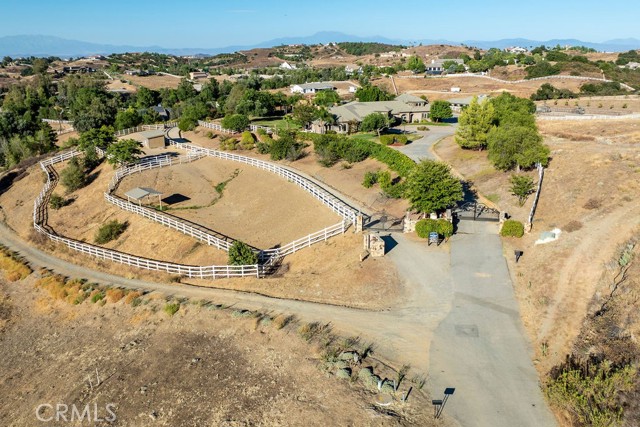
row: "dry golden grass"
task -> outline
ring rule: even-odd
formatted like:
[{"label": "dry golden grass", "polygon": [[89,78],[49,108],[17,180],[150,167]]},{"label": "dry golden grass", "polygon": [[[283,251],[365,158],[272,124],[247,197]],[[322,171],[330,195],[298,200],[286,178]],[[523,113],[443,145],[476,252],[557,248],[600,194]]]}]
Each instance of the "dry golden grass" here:
[{"label": "dry golden grass", "polygon": [[0,269],[4,271],[5,275],[5,279],[10,282],[14,282],[25,278],[30,275],[32,271],[29,266],[12,256],[9,252],[2,250],[0,253]]},{"label": "dry golden grass", "polygon": [[128,292],[124,300],[125,304],[132,304],[135,299],[140,297],[142,296],[142,292],[136,291],[130,291],[132,292]]},{"label": "dry golden grass", "polygon": [[119,301],[123,298],[125,297],[125,291],[121,289],[117,288],[111,288],[106,291],[106,298],[109,303],[115,303]]}]

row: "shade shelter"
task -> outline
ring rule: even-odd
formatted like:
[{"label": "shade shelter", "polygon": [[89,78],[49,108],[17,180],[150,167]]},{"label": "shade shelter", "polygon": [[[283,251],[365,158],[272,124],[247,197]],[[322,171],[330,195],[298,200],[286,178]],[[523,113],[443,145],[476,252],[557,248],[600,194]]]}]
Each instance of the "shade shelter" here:
[{"label": "shade shelter", "polygon": [[162,193],[152,188],[141,187],[137,187],[132,189],[125,193],[127,197],[128,202],[137,201],[140,206],[143,199],[147,198],[147,199],[151,196],[158,196],[158,201],[161,208],[162,208],[162,204],[161,197]]}]

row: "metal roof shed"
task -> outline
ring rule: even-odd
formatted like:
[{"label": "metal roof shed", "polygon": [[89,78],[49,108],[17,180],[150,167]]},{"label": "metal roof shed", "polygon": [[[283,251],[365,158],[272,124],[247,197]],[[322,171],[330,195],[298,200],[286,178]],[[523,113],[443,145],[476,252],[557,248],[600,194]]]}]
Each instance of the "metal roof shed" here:
[{"label": "metal roof shed", "polygon": [[161,196],[163,194],[155,189],[142,187],[137,187],[132,189],[125,193],[127,199],[131,204],[131,200],[137,201],[140,206],[142,199],[147,198],[150,196],[158,195],[158,201],[161,208],[162,206]]}]

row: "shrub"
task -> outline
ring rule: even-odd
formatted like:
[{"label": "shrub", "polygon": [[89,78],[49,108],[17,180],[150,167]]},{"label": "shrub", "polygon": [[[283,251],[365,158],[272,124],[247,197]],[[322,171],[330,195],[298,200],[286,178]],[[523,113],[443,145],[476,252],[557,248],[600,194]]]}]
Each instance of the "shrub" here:
[{"label": "shrub", "polygon": [[430,129],[426,126],[417,126],[417,130],[422,131],[427,131]]},{"label": "shrub", "polygon": [[129,225],[127,221],[122,223],[116,220],[113,220],[102,226],[98,231],[94,239],[95,243],[99,244],[103,244],[116,239],[126,230]]},{"label": "shrub", "polygon": [[68,192],[72,192],[86,186],[88,182],[88,178],[86,173],[84,169],[77,158],[75,157],[70,160],[68,165],[61,173],[61,180],[62,184],[66,187]]},{"label": "shrub", "polygon": [[388,135],[382,135],[380,138],[380,142],[384,145],[389,145],[396,144],[405,145],[408,141],[408,139],[406,135],[391,134],[386,134]]},{"label": "shrub", "polygon": [[115,303],[121,300],[125,296],[125,292],[121,289],[117,288],[111,288],[106,291],[106,298],[109,303]]},{"label": "shrub", "polygon": [[392,198],[402,198],[405,192],[406,188],[406,182],[401,180],[401,178],[392,179],[391,174],[387,171],[379,172],[377,177],[381,188],[386,196]]},{"label": "shrub", "polygon": [[299,327],[298,332],[305,341],[309,341],[322,330],[320,324],[316,322],[311,323],[305,323]]},{"label": "shrub", "polygon": [[283,328],[292,321],[292,317],[282,314],[280,314],[273,319],[273,326],[278,330],[282,329]]},{"label": "shrub", "polygon": [[438,221],[433,219],[422,219],[416,223],[416,233],[419,237],[424,238],[428,238],[430,233],[433,232],[439,233],[439,228]]},{"label": "shrub", "polygon": [[134,291],[127,293],[127,294],[124,301],[127,304],[131,304],[133,305],[135,300],[139,300],[140,296],[141,298],[142,293],[138,291]]},{"label": "shrub", "polygon": [[378,177],[379,171],[371,172],[372,171],[367,171],[364,176],[363,182],[362,185],[366,188],[370,188],[375,184],[378,182]]},{"label": "shrub", "polygon": [[250,131],[244,131],[241,136],[241,138],[240,145],[243,150],[249,150],[253,148],[255,144],[254,138]]},{"label": "shrub", "polygon": [[105,293],[101,291],[97,290],[95,290],[91,295],[91,301],[92,303],[96,303],[99,301],[103,300],[105,296]]},{"label": "shrub", "polygon": [[170,316],[174,315],[178,312],[180,308],[180,303],[178,302],[174,302],[176,303],[168,303],[165,305],[163,310]]},{"label": "shrub", "polygon": [[500,232],[501,236],[508,237],[516,237],[521,238],[524,234],[524,227],[523,223],[515,220],[506,220],[504,223]]},{"label": "shrub", "polygon": [[228,253],[229,258],[228,265],[254,265],[258,263],[258,258],[249,245],[236,239],[231,246]]},{"label": "shrub", "polygon": [[444,219],[438,219],[437,222],[437,230],[438,234],[446,239],[447,239],[453,235],[454,230],[453,223]]},{"label": "shrub", "polygon": [[67,199],[61,196],[54,193],[50,196],[50,200],[49,203],[52,209],[57,210],[70,204],[71,203],[71,199]]}]

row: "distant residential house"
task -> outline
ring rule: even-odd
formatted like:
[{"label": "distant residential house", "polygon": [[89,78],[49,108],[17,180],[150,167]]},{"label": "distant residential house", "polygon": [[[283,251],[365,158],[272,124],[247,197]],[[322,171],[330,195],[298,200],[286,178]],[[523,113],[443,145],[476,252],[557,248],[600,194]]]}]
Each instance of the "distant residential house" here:
[{"label": "distant residential house", "polygon": [[349,75],[356,74],[360,74],[363,72],[363,68],[360,66],[356,64],[349,64],[345,65],[345,72]]},{"label": "distant residential house", "polygon": [[[474,96],[467,96],[469,97],[457,98],[447,99],[451,106],[452,111],[456,112],[460,112],[470,104]],[[488,97],[485,95],[478,95],[477,97],[479,102],[483,101]]]},{"label": "distant residential house", "polygon": [[86,73],[91,73],[96,72],[96,69],[86,66],[67,66],[63,67],[63,69],[64,74]]},{"label": "distant residential house", "polygon": [[192,80],[204,79],[208,78],[208,73],[201,71],[197,71],[195,72],[190,72],[189,74],[189,78]]},{"label": "distant residential house", "polygon": [[81,61],[91,61],[102,60],[106,59],[104,56],[100,55],[91,55],[81,59]]},{"label": "distant residential house", "polygon": [[358,87],[354,85],[350,85],[348,88],[348,92],[351,93],[355,93],[357,91]]},{"label": "distant residential house", "polygon": [[291,93],[310,94],[314,94],[320,91],[333,90],[337,89],[333,85],[329,83],[319,82],[309,83],[292,85],[290,89]]},{"label": "distant residential house", "polygon": [[425,69],[427,74],[437,75],[442,74],[445,70],[443,65],[447,62],[453,62],[457,64],[464,65],[464,61],[461,59],[433,59],[430,63],[426,64]]},{"label": "distant residential house", "polygon": [[459,87],[451,87],[450,90],[452,92],[461,92],[461,88]]},{"label": "distant residential house", "polygon": [[640,69],[640,63],[636,62],[629,62],[624,66],[625,68],[633,70]]},{"label": "distant residential house", "polygon": [[151,109],[157,113],[163,121],[168,121],[171,117],[172,113],[172,109],[170,108],[164,108],[163,106],[159,104],[159,105],[151,107]]},{"label": "distant residential house", "polygon": [[125,69],[124,74],[134,76],[145,76],[154,74],[154,72],[146,70],[134,69],[129,69],[131,70],[126,70]]},{"label": "distant residential house", "polygon": [[514,47],[508,47],[504,49],[506,52],[515,54],[526,53],[528,52],[528,49],[522,47],[516,46],[512,46]]},{"label": "distant residential house", "polygon": [[361,102],[355,101],[343,105],[331,107],[328,112],[333,116],[334,120],[332,123],[319,120],[314,121],[311,126],[311,131],[317,133],[323,134],[329,131],[334,131],[340,133],[346,133],[352,130],[357,130],[365,117],[370,114],[375,113],[379,113],[391,118],[411,123],[427,119],[430,111],[430,107],[427,101],[412,95],[407,94],[403,94],[390,101]]},{"label": "distant residential house", "polygon": [[285,61],[281,64],[280,64],[279,68],[282,69],[289,70],[293,70],[297,69],[297,66],[295,64],[291,64]]}]

